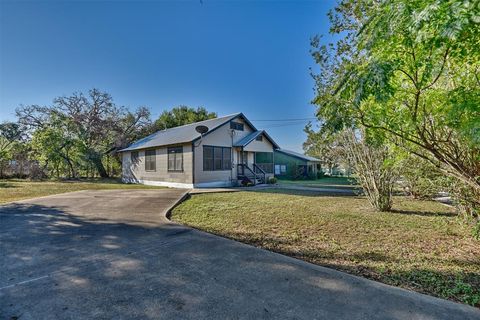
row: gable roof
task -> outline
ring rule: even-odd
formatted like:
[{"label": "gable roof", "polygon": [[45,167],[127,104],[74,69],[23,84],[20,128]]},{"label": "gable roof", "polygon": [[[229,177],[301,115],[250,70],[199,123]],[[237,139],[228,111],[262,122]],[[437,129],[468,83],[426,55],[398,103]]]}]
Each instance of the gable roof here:
[{"label": "gable roof", "polygon": [[280,148],[279,147],[273,139],[263,130],[258,130],[260,131],[255,131],[246,136],[232,146],[237,147],[244,147],[254,140],[256,138],[261,135],[264,135],[270,142],[273,146],[276,149]]},{"label": "gable roof", "polygon": [[120,152],[142,149],[161,146],[191,142],[200,138],[201,136],[195,129],[197,126],[202,125],[207,126],[210,130],[203,136],[207,135],[218,128],[232,120],[241,117],[253,130],[257,130],[242,113],[236,113],[234,114],[212,119],[202,121],[158,131],[146,137],[136,141],[127,147],[119,151]]},{"label": "gable roof", "polygon": [[316,158],[299,153],[290,150],[282,149],[281,149],[276,150],[276,151],[287,155],[301,159],[307,161],[314,161],[319,162],[322,161]]}]

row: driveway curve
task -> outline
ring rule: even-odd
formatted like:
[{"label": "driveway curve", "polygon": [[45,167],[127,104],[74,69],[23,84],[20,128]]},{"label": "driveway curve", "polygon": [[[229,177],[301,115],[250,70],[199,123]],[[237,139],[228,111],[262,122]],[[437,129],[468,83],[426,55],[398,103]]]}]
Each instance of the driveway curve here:
[{"label": "driveway curve", "polygon": [[480,319],[480,310],[471,307],[393,287],[318,266],[209,234],[170,222],[164,218],[165,211],[185,195],[186,190],[161,189],[157,190],[129,190],[83,191],[22,201],[0,206],[0,319],[266,319]]}]

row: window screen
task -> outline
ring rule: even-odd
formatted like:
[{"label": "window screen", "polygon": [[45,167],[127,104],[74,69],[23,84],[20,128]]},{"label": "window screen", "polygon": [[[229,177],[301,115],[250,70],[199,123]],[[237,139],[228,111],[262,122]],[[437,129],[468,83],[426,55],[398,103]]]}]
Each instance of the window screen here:
[{"label": "window screen", "polygon": [[203,171],[214,171],[227,170],[231,170],[231,148],[229,147],[203,146]]},{"label": "window screen", "polygon": [[145,153],[145,170],[148,171],[155,171],[156,169],[156,150],[146,150]]},{"label": "window screen", "polygon": [[183,147],[181,146],[179,147],[169,147],[167,151],[168,153],[168,171],[183,171]]}]

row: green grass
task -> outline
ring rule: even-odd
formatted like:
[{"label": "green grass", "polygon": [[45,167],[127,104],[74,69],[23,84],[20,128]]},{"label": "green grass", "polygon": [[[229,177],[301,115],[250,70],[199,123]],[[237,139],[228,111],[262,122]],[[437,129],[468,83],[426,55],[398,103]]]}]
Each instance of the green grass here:
[{"label": "green grass", "polygon": [[444,298],[473,305],[480,306],[480,244],[470,236],[470,227],[462,224],[450,208],[436,202],[411,200],[403,197],[396,197],[393,212],[381,213],[372,211],[364,197],[325,197],[312,192],[286,191],[278,189],[261,192],[243,192],[195,195],[175,209],[172,216],[174,220],[190,226],[321,265],[330,267],[389,284]]},{"label": "green grass", "polygon": [[356,187],[354,178],[340,177],[323,177],[323,178],[312,180],[295,180],[279,179],[278,182],[279,185],[286,185],[303,186],[325,188],[344,188],[353,189]]},{"label": "green grass", "polygon": [[19,200],[50,195],[83,190],[117,189],[143,189],[158,188],[160,187],[156,187],[134,184],[124,184],[117,180],[113,179],[93,179],[82,181],[32,181],[17,179],[0,180],[0,203],[4,203]]}]

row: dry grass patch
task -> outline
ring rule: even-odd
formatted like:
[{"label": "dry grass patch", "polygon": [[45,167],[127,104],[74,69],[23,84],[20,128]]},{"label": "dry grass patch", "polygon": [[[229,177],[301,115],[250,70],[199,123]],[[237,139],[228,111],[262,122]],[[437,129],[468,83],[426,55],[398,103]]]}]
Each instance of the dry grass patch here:
[{"label": "dry grass patch", "polygon": [[78,181],[32,181],[17,179],[11,179],[7,180],[0,180],[0,203],[4,203],[19,200],[50,195],[76,191],[85,190],[125,189],[134,189],[157,188],[149,186],[132,184],[124,184],[117,180],[113,179],[105,179]]},{"label": "dry grass patch", "polygon": [[386,283],[468,304],[480,306],[480,244],[470,236],[470,227],[461,224],[451,209],[436,202],[411,200],[403,197],[396,197],[393,212],[383,213],[373,212],[363,197],[329,197],[311,193],[276,190],[265,192],[246,192],[196,195],[176,208],[173,213],[173,219],[190,226],[284,254]]}]

